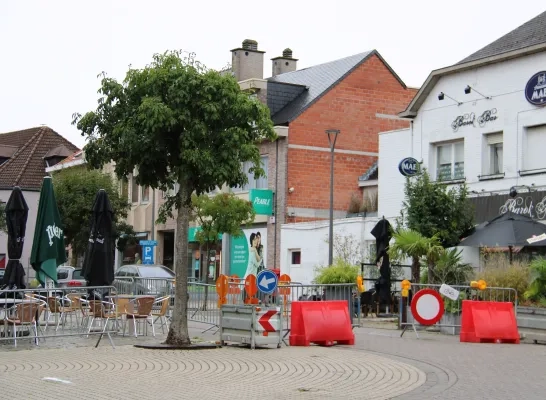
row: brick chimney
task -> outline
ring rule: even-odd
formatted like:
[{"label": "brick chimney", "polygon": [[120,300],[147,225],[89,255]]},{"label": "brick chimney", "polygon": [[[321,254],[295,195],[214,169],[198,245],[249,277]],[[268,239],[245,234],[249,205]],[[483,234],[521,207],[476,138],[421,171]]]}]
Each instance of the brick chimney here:
[{"label": "brick chimney", "polygon": [[232,68],[234,76],[238,82],[252,78],[263,79],[264,55],[265,51],[258,51],[258,42],[251,39],[245,39],[242,43],[242,47],[231,50],[232,54]]},{"label": "brick chimney", "polygon": [[291,48],[287,48],[283,51],[282,56],[276,57],[271,59],[272,61],[272,76],[274,76],[288,72],[296,71],[297,67],[297,63],[298,59],[293,58],[292,53],[293,55]]}]

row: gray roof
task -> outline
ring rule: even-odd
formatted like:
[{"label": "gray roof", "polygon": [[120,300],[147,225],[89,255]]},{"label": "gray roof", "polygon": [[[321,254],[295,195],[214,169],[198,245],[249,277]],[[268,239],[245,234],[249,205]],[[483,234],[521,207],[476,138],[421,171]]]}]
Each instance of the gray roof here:
[{"label": "gray roof", "polygon": [[481,49],[466,58],[457,64],[460,64],[502,54],[511,51],[522,49],[539,44],[546,43],[546,12],[544,12]]},{"label": "gray roof", "polygon": [[[275,125],[288,123],[292,121],[327,92],[331,88],[332,88],[369,57],[374,51],[369,51],[338,60],[282,74],[267,79],[269,83],[280,83],[305,86],[305,90],[300,89],[301,93],[292,101],[287,103],[283,108],[276,112],[271,112],[273,121]],[[268,95],[268,106],[270,100]]]},{"label": "gray roof", "polygon": [[378,178],[378,161],[376,160],[368,170],[367,172],[362,175],[358,178],[358,181],[363,182],[361,181],[377,180]]}]

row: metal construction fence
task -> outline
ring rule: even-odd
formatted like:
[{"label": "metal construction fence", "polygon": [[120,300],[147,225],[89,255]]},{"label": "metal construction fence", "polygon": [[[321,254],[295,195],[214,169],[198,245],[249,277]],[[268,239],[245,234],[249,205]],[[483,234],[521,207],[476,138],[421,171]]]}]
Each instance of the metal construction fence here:
[{"label": "metal construction fence", "polygon": [[121,327],[121,314],[118,309],[120,302],[114,286],[94,286],[90,287],[51,288],[4,290],[0,291],[0,343],[11,341],[16,346],[18,341],[31,338],[37,346],[40,341],[55,338],[80,337],[98,336],[96,348],[105,334],[114,348],[111,334],[117,334]]},{"label": "metal construction fence", "polygon": [[[468,300],[498,302],[509,302],[513,304],[514,312],[517,316],[518,295],[516,290],[512,288],[488,287],[481,289],[468,285],[451,285],[442,289],[442,284],[419,284],[411,283],[411,287],[408,297],[399,297],[399,326],[402,330],[401,337],[404,334],[408,327],[412,328],[418,337],[417,328],[429,328],[438,329],[443,333],[455,335],[459,334],[461,326],[463,301]],[[438,322],[430,325],[424,325],[420,324],[412,313],[412,300],[420,290],[429,289],[441,296],[443,305],[444,312]],[[456,299],[452,299],[445,295],[445,290],[451,291],[450,296]]]}]

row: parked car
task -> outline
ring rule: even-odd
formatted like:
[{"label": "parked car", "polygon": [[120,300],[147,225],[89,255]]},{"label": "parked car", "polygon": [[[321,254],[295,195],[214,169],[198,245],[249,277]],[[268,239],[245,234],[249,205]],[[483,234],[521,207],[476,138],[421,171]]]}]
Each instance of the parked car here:
[{"label": "parked car", "polygon": [[86,286],[86,281],[83,276],[81,268],[77,268],[70,266],[59,266],[57,269],[57,275],[58,283],[57,287],[62,288],[69,288]]},{"label": "parked car", "polygon": [[174,281],[175,275],[173,271],[162,265],[149,265],[140,264],[136,265],[125,265],[116,270],[114,284],[119,294],[151,295],[157,297],[167,295],[173,295],[174,291]]}]

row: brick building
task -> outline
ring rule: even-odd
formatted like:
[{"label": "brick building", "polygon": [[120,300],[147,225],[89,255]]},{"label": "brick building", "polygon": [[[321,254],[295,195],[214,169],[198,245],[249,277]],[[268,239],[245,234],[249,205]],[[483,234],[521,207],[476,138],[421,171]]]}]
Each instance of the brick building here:
[{"label": "brick building", "polygon": [[391,116],[403,111],[418,90],[407,87],[376,50],[369,51],[334,61],[299,70],[291,49],[285,49],[281,56],[271,59],[272,76],[264,80],[263,75],[265,52],[258,49],[258,42],[246,39],[241,47],[232,50],[232,72],[243,90],[247,90],[268,105],[279,139],[274,143],[261,143],[261,154],[267,165],[268,174],[267,187],[275,192],[274,218],[256,220],[257,226],[264,224],[267,228],[267,266],[279,268],[280,262],[280,224],[325,219],[329,216],[330,150],[326,129],[336,129],[340,131],[336,143],[334,167],[335,180],[334,187],[335,194],[334,207],[336,218],[345,217],[349,210],[352,196],[366,196],[377,191],[378,132],[408,127],[410,123]]}]

